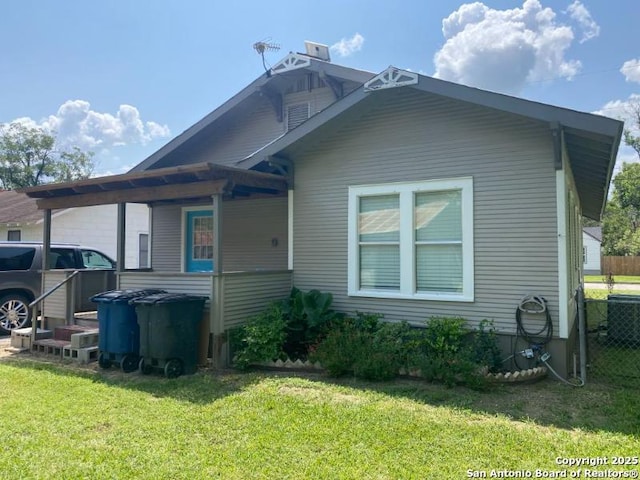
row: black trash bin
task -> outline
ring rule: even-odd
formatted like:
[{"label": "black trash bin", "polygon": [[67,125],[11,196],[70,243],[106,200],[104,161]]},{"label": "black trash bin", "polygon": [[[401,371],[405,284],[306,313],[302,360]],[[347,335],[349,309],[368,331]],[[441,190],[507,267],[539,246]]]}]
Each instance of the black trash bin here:
[{"label": "black trash bin", "polygon": [[164,290],[154,289],[137,289],[133,290],[116,290],[103,292],[92,297],[90,300],[98,304],[99,340],[99,352],[98,363],[101,368],[108,368],[114,363],[118,363],[124,372],[132,372],[138,368],[139,360],[139,330],[135,308],[129,304],[132,299],[165,292]]},{"label": "black trash bin", "polygon": [[207,297],[193,295],[164,293],[132,299],[130,303],[135,306],[140,332],[140,354],[139,369],[141,373],[148,374],[157,369],[162,370],[167,378],[174,378],[184,374],[191,374],[197,371],[200,324],[204,307]]}]

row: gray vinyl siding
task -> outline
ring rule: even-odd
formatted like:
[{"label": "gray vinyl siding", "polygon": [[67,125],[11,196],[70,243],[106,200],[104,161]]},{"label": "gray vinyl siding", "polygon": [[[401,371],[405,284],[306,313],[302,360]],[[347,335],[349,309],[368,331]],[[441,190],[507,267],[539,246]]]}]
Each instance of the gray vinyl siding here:
[{"label": "gray vinyl siding", "polygon": [[253,109],[249,112],[241,112],[233,118],[227,118],[219,122],[218,128],[205,139],[184,151],[181,156],[181,163],[188,163],[211,162],[224,165],[233,165],[261,148],[286,132],[286,107],[293,104],[309,102],[310,106],[310,116],[323,109],[336,100],[330,88],[325,87],[307,92],[300,92],[283,95],[283,121],[279,122],[273,105],[267,97],[257,97]]},{"label": "gray vinyl siding", "polygon": [[[223,205],[223,271],[229,271],[279,270],[287,268],[287,197],[276,197],[274,198],[260,198],[225,201]],[[182,221],[183,209],[179,204],[170,206],[156,206],[152,208],[152,252],[151,267],[155,272],[181,272],[183,226]],[[202,205],[203,209],[212,207],[206,205]]]},{"label": "gray vinyl siding", "polygon": [[182,217],[182,208],[178,205],[163,206],[152,206],[151,211],[152,220],[151,223],[151,267],[154,271],[161,272],[181,272],[181,266]]},{"label": "gray vinyl siding", "polygon": [[[45,298],[42,305],[42,310],[45,314],[46,317],[55,318],[60,318],[65,319],[67,315],[67,306],[68,284],[67,283]],[[65,271],[46,271],[44,277],[44,292],[47,292],[53,288],[68,277],[68,273]]]},{"label": "gray vinyl siding", "polygon": [[[383,313],[388,320],[406,320],[420,323],[432,316],[457,315],[467,318],[474,324],[485,318],[493,319],[499,331],[509,333],[515,330],[515,309],[522,295],[533,293],[545,296],[550,304],[556,331],[558,324],[558,273],[555,170],[553,164],[553,150],[548,126],[531,122],[519,117],[406,89],[385,93],[375,108],[367,107],[355,122],[344,122],[306,150],[292,148],[288,153],[295,161],[294,220],[294,286],[305,290],[315,288],[334,293],[334,307],[347,312],[364,311]],[[348,186],[473,176],[474,194],[474,223],[475,301],[470,303],[417,300],[347,297],[347,212]]]},{"label": "gray vinyl siding", "polygon": [[181,274],[163,274],[155,272],[125,272],[120,274],[120,289],[143,289],[154,288],[163,289],[171,293],[182,293],[206,296],[212,298],[212,278],[210,274],[197,273]]},{"label": "gray vinyl siding", "polygon": [[261,312],[271,301],[283,299],[289,296],[292,285],[292,277],[291,272],[283,271],[281,272],[261,272],[230,274],[225,274],[223,278],[223,306],[225,329],[231,328],[245,322],[248,318]]},{"label": "gray vinyl siding", "polygon": [[288,243],[287,197],[279,197],[275,198],[260,198],[223,202],[223,268],[224,272],[265,270],[283,270],[287,268]]}]

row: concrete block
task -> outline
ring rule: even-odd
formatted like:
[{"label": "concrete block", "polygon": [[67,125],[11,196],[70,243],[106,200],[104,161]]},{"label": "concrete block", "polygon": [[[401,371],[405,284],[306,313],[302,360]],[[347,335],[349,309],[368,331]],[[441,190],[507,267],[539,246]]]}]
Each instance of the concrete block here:
[{"label": "concrete block", "polygon": [[34,340],[32,347],[32,352],[59,357],[62,358],[63,348],[70,345],[70,342],[53,339]]},{"label": "concrete block", "polygon": [[[11,347],[18,348],[25,348],[30,349],[31,345],[31,341],[32,327],[17,329],[11,331]],[[50,330],[46,330],[38,328],[36,332],[36,340],[51,338],[53,334]]]},{"label": "concrete block", "polygon": [[70,335],[71,347],[75,349],[85,348],[94,346],[98,345],[99,333],[97,329],[76,333]]},{"label": "concrete block", "polygon": [[89,330],[94,330],[94,328],[86,327],[78,325],[66,325],[62,326],[57,326],[54,331],[54,339],[62,341],[70,342],[71,335],[77,333],[85,332]]},{"label": "concrete block", "polygon": [[92,346],[84,348],[75,348],[70,345],[63,347],[63,359],[76,361],[83,364],[87,364],[93,361],[97,361],[99,353],[98,346]]}]

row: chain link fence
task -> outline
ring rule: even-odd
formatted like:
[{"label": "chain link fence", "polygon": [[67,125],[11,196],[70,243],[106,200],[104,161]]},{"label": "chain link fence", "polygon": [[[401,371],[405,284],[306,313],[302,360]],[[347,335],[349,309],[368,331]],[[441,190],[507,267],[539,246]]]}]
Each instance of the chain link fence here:
[{"label": "chain link fence", "polygon": [[588,379],[612,383],[620,385],[640,387],[640,292],[634,295],[625,293],[616,293],[605,288],[596,290],[585,290],[585,317],[587,329],[587,369]]}]

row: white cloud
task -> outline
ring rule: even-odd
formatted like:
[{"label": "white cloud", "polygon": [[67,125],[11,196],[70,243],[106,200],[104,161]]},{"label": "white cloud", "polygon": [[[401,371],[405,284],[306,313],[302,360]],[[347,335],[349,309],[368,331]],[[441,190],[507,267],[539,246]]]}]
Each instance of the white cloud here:
[{"label": "white cloud", "polygon": [[638,126],[634,123],[634,106],[640,105],[640,94],[632,94],[625,100],[613,100],[608,102],[600,109],[591,113],[618,119],[625,121],[625,128],[638,130]]},{"label": "white cloud", "polygon": [[356,33],[350,38],[344,38],[330,47],[331,52],[335,53],[341,57],[347,57],[361,50],[365,39],[361,34]]},{"label": "white cloud", "polygon": [[[600,109],[591,113],[618,119],[625,122],[625,129],[629,130],[634,136],[640,135],[640,128],[635,119],[634,109],[640,104],[640,94],[632,94],[625,100],[615,100],[608,102]],[[624,140],[622,140],[620,145],[615,168],[614,173],[617,173],[621,168],[623,163],[639,162],[638,154],[632,148],[625,145]]]},{"label": "white cloud", "polygon": [[640,58],[636,59],[632,59],[625,62],[624,63],[620,70],[620,72],[624,75],[627,82],[636,82],[640,83]]},{"label": "white cloud", "polygon": [[434,55],[435,77],[488,89],[517,94],[527,82],[548,80],[560,77],[570,79],[579,72],[581,65],[579,61],[566,58],[566,52],[574,40],[574,33],[571,26],[557,22],[555,12],[550,8],[543,8],[538,0],[525,0],[521,8],[501,10],[493,9],[480,2],[465,4],[442,21],[442,31],[446,41],[441,49]]},{"label": "white cloud", "polygon": [[568,7],[567,12],[572,19],[576,21],[582,30],[582,38],[579,42],[582,43],[598,36],[600,32],[600,27],[593,19],[589,11],[579,0],[576,0]]},{"label": "white cloud", "polygon": [[121,105],[115,115],[108,113],[103,113],[92,110],[89,102],[82,100],[69,100],[60,106],[56,114],[50,115],[38,122],[30,118],[26,117],[14,120],[30,126],[42,128],[49,132],[55,133],[58,147],[65,149],[75,145],[82,149],[94,151],[99,150],[103,152],[108,148],[136,144],[144,145],[156,138],[168,137],[170,132],[168,127],[151,121],[143,122],[137,109],[129,105]]}]

